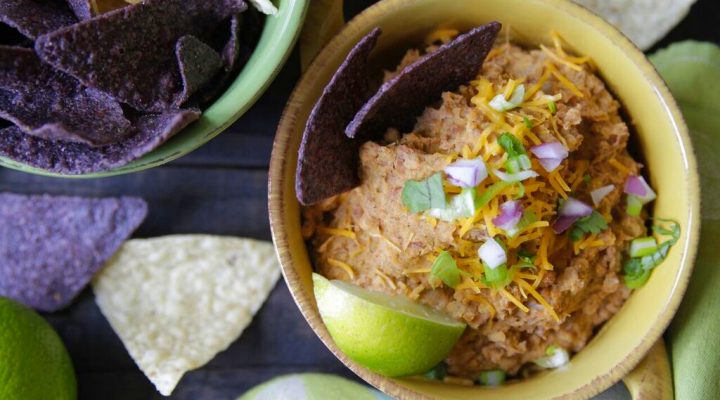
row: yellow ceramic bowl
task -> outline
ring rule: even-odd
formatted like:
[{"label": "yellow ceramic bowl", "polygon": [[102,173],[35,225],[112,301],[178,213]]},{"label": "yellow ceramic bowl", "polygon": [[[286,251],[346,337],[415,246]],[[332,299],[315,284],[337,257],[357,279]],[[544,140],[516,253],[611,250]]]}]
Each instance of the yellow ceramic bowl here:
[{"label": "yellow ceramic bowl", "polygon": [[[290,99],[277,132],[270,169],[269,209],[274,239],[287,283],[301,311],[313,329],[331,351],[351,369],[365,380],[396,398],[503,399],[587,398],[604,390],[627,374],[646,353],[666,328],[678,306],[687,285],[696,251],[699,222],[699,198],[696,165],[686,127],[676,104],[662,80],[642,53],[618,31],[585,9],[564,0],[385,0],[368,9],[354,19],[328,44],[311,65]],[[682,227],[682,237],[667,259],[653,274],[647,285],[633,294],[619,313],[606,323],[584,350],[575,356],[567,367],[543,373],[528,380],[495,389],[459,386],[413,379],[391,379],[372,373],[351,361],[335,346],[319,316],[312,293],[311,264],[300,231],[300,208],[295,196],[294,187],[297,152],[305,123],[311,109],[334,72],[354,44],[374,27],[380,26],[384,32],[372,57],[380,66],[389,54],[418,44],[417,39],[438,26],[447,26],[467,29],[493,20],[501,21],[516,42],[532,46],[550,42],[549,32],[553,28],[565,39],[569,48],[577,53],[591,56],[608,86],[621,101],[633,126],[649,172],[652,186],[657,189],[658,198],[654,205],[654,215],[678,220]]]}]

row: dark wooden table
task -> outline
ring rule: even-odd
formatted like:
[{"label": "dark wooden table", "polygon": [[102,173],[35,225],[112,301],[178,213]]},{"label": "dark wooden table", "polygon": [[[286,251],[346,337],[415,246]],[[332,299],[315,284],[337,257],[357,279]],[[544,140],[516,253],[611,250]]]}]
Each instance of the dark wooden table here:
[{"label": "dark wooden table", "polygon": [[[170,164],[141,173],[97,180],[68,180],[44,178],[0,168],[0,190],[24,193],[43,193],[94,196],[136,195],[145,198],[150,205],[150,215],[136,234],[137,238],[182,233],[205,233],[243,236],[270,240],[266,200],[267,171],[274,133],[286,100],[300,75],[299,56],[295,51],[269,90],[249,112],[225,132],[199,150]],[[242,337],[202,369],[188,373],[174,392],[173,399],[204,400],[234,399],[252,386],[281,374],[316,371],[338,374],[356,379],[320,342],[300,315],[284,283],[280,282]],[[91,290],[87,289],[71,307],[63,312],[46,316],[62,337],[73,359],[78,378],[80,399],[97,400],[138,400],[162,398],[135,365],[95,304]],[[708,40],[720,44],[720,3],[716,0],[699,0],[688,17],[655,48],[662,47],[674,41],[686,39]],[[373,1],[346,1],[346,15],[350,17]],[[628,398],[627,392],[621,384],[599,397],[607,399]]]}]

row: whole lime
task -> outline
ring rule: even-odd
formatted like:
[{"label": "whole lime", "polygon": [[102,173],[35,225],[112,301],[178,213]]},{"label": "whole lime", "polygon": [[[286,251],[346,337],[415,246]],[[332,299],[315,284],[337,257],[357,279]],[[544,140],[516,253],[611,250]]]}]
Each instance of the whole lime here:
[{"label": "whole lime", "polygon": [[439,311],[411,301],[403,296],[390,296],[383,293],[371,291],[340,281],[330,281],[317,274],[313,274],[314,290],[321,317],[334,341],[348,357],[363,366],[382,375],[393,377],[423,374],[446,358],[466,328],[466,324],[462,323]]},{"label": "whole lime", "polygon": [[77,396],[76,380],[71,360],[60,338],[49,324],[34,311],[9,299],[0,297],[0,400],[74,400]]}]

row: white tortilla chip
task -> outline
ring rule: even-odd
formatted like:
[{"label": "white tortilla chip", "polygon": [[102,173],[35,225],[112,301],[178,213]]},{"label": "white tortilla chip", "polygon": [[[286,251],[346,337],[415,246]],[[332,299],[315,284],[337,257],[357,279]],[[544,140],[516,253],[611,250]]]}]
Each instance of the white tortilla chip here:
[{"label": "white tortilla chip", "polygon": [[696,0],[572,0],[586,7],[597,13],[619,29],[633,41],[639,48],[646,50],[663,37],[686,16],[691,6]]},{"label": "white tortilla chip", "polygon": [[280,270],[272,244],[248,239],[199,235],[179,235],[148,239],[131,240],[126,243],[93,282],[97,304],[139,367],[153,383],[161,394],[169,396],[186,371],[201,367],[237,339],[264,302],[280,276]]},{"label": "white tortilla chip", "polygon": [[273,4],[271,0],[249,0],[252,5],[259,11],[265,14],[270,15],[275,15],[278,11],[277,7]]}]

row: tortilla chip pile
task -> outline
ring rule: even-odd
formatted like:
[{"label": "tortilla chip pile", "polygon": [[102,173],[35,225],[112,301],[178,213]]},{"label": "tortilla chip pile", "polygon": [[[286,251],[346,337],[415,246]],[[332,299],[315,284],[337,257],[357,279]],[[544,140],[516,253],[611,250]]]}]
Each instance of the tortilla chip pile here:
[{"label": "tortilla chip pile", "polygon": [[356,187],[361,182],[358,175],[359,163],[358,149],[364,141],[381,139],[386,130],[391,127],[403,130],[412,128],[416,117],[426,106],[437,100],[444,91],[452,90],[474,78],[480,69],[501,28],[500,22],[491,22],[461,35],[432,52],[425,55],[406,67],[397,75],[378,88],[371,85],[372,79],[368,70],[368,58],[381,32],[377,27],[356,44],[332,78],[312,110],[305,127],[299,153],[296,177],[296,192],[299,202],[304,205],[311,205]]},{"label": "tortilla chip pile", "polygon": [[280,276],[280,270],[272,244],[246,239],[200,235],[180,235],[159,238],[128,241],[93,282],[97,304],[140,368],[163,395],[169,396],[185,372],[202,366],[237,339],[263,303]]},{"label": "tortilla chip pile", "polygon": [[148,206],[142,199],[128,197],[96,199],[48,195],[34,196],[0,193],[0,297],[8,297],[41,311],[53,312],[67,307],[92,279],[97,303],[135,361],[162,394],[169,395],[187,371],[203,366],[237,339],[267,298],[281,274],[272,244],[249,239],[200,235],[184,235],[126,241],[147,216]]},{"label": "tortilla chip pile", "polygon": [[28,196],[0,192],[0,295],[14,299],[38,310],[52,312],[66,307],[89,282],[93,276],[141,223],[147,214],[147,205],[143,200],[135,198],[123,198],[91,199],[72,197]]},{"label": "tortilla chip pile", "polygon": [[[8,0],[0,3],[0,33],[7,33],[0,36],[0,118],[13,124],[8,126],[0,121],[0,156],[41,169],[62,174],[81,174],[106,170],[122,166],[153,150],[200,116],[199,106],[209,101],[222,92],[243,62],[242,52],[250,53],[249,45],[242,45],[241,14],[248,8],[244,0],[147,0],[143,1],[99,0]],[[246,24],[258,32],[260,24]]]}]

